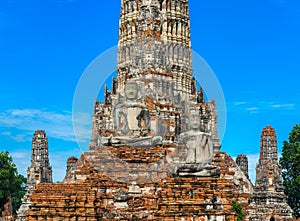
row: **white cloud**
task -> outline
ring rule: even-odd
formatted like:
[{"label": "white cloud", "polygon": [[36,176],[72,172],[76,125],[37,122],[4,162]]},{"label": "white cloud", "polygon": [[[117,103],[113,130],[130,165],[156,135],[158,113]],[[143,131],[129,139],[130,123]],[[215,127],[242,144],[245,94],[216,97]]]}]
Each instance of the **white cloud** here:
[{"label": "white cloud", "polygon": [[[74,134],[73,129],[72,113],[70,112],[64,111],[60,113],[46,110],[30,109],[15,109],[11,110],[7,110],[1,113],[0,114],[0,124],[2,128],[14,128],[23,131],[23,134],[15,135],[10,132],[3,132],[2,135],[7,136],[17,141],[24,141],[32,138],[32,132],[36,130],[41,129],[46,131],[48,136],[59,139],[69,141],[76,141],[76,138]],[[73,120],[76,124],[76,131],[80,141],[88,141],[90,137],[91,133],[91,118],[89,114],[81,114],[80,118]]]},{"label": "white cloud", "polygon": [[289,108],[289,109],[294,107],[296,105],[294,104],[273,104],[272,107],[275,108]]},{"label": "white cloud", "polygon": [[239,102],[234,102],[234,105],[237,106],[243,105],[247,104],[247,102],[237,101]]},{"label": "white cloud", "polygon": [[[272,101],[262,101],[258,102],[252,102],[253,106],[258,109],[263,110],[269,110],[267,111],[274,109],[274,108],[278,109],[285,110],[293,109],[296,105],[297,104],[288,103],[290,104],[282,104]],[[246,109],[252,109],[250,108],[252,107],[248,108]]]},{"label": "white cloud", "polygon": [[13,133],[9,131],[5,131],[1,133],[0,134],[1,135],[8,137],[12,140],[16,141],[17,142],[26,142],[31,140],[30,136],[32,136],[32,133],[15,134],[13,134]]},{"label": "white cloud", "polygon": [[236,101],[234,102],[228,102],[228,109],[232,111],[246,111],[252,113],[259,113],[265,111],[279,110],[282,111],[290,111],[295,109],[296,105],[297,104],[291,103],[282,103],[271,101]]},{"label": "white cloud", "polygon": [[250,112],[250,113],[255,114],[259,113],[260,108],[258,107],[248,107],[244,109]]},{"label": "white cloud", "polygon": [[245,109],[248,111],[256,111],[260,109],[257,107],[250,107]]}]

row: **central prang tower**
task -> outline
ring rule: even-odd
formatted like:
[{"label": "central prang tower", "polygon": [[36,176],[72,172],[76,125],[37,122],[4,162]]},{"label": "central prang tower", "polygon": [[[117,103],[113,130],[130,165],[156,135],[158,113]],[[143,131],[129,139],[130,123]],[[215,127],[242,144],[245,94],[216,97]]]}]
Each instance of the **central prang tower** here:
[{"label": "central prang tower", "polygon": [[[192,89],[193,85],[192,74],[191,44],[190,39],[190,26],[188,0],[165,1],[153,0],[143,0],[139,1],[133,0],[122,0],[122,3],[119,33],[119,44],[118,65],[117,69],[119,82],[119,89],[123,89],[126,81],[131,78],[156,79],[149,84],[149,89],[154,90],[158,96],[168,96],[172,95],[186,101],[188,100],[189,95],[196,93]],[[164,91],[167,87],[171,91]]]}]

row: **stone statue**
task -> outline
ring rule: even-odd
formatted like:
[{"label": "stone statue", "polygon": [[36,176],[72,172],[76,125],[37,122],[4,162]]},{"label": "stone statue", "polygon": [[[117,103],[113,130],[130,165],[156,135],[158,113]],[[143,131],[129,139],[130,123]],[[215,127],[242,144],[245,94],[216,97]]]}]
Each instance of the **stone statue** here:
[{"label": "stone statue", "polygon": [[201,118],[200,115],[195,113],[195,114],[190,115],[189,120],[190,131],[180,134],[180,140],[186,145],[187,151],[187,155],[185,163],[188,164],[197,164],[198,168],[207,166],[211,163],[213,156],[213,145],[211,137],[211,134],[207,133],[205,133],[203,129],[204,127],[201,122]]},{"label": "stone statue", "polygon": [[117,94],[118,85],[118,81],[117,78],[114,77],[113,80],[113,89],[112,90],[113,94]]},{"label": "stone statue", "polygon": [[125,86],[124,92],[125,98],[125,102],[122,102],[116,105],[115,112],[115,125],[118,135],[125,136],[135,136],[137,137],[142,136],[146,136],[150,128],[150,124],[149,118],[150,120],[149,112],[146,105],[138,99],[139,93],[139,87],[137,83],[133,81],[128,81]]},{"label": "stone statue", "polygon": [[108,89],[106,85],[105,86],[105,104],[107,105],[111,105],[112,103],[111,93]]},{"label": "stone statue", "polygon": [[192,95],[195,95],[197,90],[197,83],[195,77],[193,77],[192,81],[191,85],[192,83],[191,87],[192,85],[191,90]]},{"label": "stone statue", "polygon": [[199,91],[197,93],[197,103],[205,103],[204,94],[203,88],[201,87]]},{"label": "stone statue", "polygon": [[154,93],[149,84],[146,89],[146,95],[150,97],[152,99],[154,99],[155,98]]},{"label": "stone statue", "polygon": [[162,141],[162,137],[152,136],[151,135],[150,120],[150,116],[148,108],[144,102],[140,92],[139,85],[134,81],[127,81],[124,90],[125,101],[121,101],[115,106],[114,111],[114,123],[117,136],[109,138],[112,139],[103,138],[102,144],[111,143],[116,146],[117,145],[142,146],[151,146],[156,144]]},{"label": "stone statue", "polygon": [[175,132],[176,136],[180,134],[181,132],[181,117],[180,116],[176,116],[175,119]]}]

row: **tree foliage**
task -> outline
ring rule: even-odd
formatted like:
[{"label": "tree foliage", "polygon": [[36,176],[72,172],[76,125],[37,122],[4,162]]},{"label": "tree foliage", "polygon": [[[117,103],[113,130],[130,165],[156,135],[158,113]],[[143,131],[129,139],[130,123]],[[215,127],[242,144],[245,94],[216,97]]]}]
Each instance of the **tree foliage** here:
[{"label": "tree foliage", "polygon": [[13,209],[14,213],[18,207],[19,207],[21,203],[21,199],[24,195],[25,193],[24,189],[26,182],[26,178],[18,173],[16,166],[13,162],[12,158],[7,151],[5,152],[0,152],[0,218],[5,204],[9,201],[10,197],[12,199]]},{"label": "tree foliage", "polygon": [[233,202],[232,200],[233,211],[236,213],[237,217],[237,221],[242,221],[244,219],[245,215],[243,212],[243,208],[241,204],[237,203],[238,202],[234,200]]},{"label": "tree foliage", "polygon": [[288,198],[288,203],[294,211],[294,217],[299,218],[300,216],[300,124],[295,126],[290,133],[288,141],[284,141],[283,146],[282,152],[282,156],[279,160],[283,170],[282,174],[283,180],[283,184],[285,188],[285,193]]}]

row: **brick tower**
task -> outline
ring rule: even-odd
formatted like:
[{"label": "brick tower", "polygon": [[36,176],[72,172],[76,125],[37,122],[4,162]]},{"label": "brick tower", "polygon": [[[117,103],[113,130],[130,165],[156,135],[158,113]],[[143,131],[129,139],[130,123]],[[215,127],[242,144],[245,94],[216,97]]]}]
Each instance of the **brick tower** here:
[{"label": "brick tower", "polygon": [[268,126],[263,129],[261,136],[260,145],[260,156],[259,161],[256,168],[256,182],[253,195],[251,197],[251,203],[248,208],[249,218],[248,220],[258,221],[281,220],[288,220],[292,218],[292,213],[291,209],[286,202],[286,197],[284,193],[281,175],[281,167],[278,161],[278,151],[276,134],[275,130],[270,126]]},{"label": "brick tower", "polygon": [[32,150],[31,165],[28,169],[28,186],[33,185],[31,186],[35,186],[40,183],[51,183],[52,181],[52,167],[50,166],[48,148],[48,139],[44,130],[39,130],[34,133],[34,136],[32,140]]},{"label": "brick tower", "polygon": [[36,187],[40,183],[52,183],[52,168],[49,162],[48,143],[48,139],[44,130],[37,130],[34,134],[32,141],[32,146],[31,165],[27,171],[27,180],[26,193],[22,200],[22,204],[17,213],[19,221],[25,220],[25,212],[29,209],[30,201],[30,196],[32,192]]},{"label": "brick tower", "polygon": [[281,175],[281,167],[278,162],[278,154],[277,139],[275,130],[271,126],[267,126],[267,127],[263,129],[261,136],[260,145],[260,156],[258,164],[256,168],[256,185],[255,185],[257,189],[264,189],[270,191],[276,191],[281,192],[283,189]]}]

